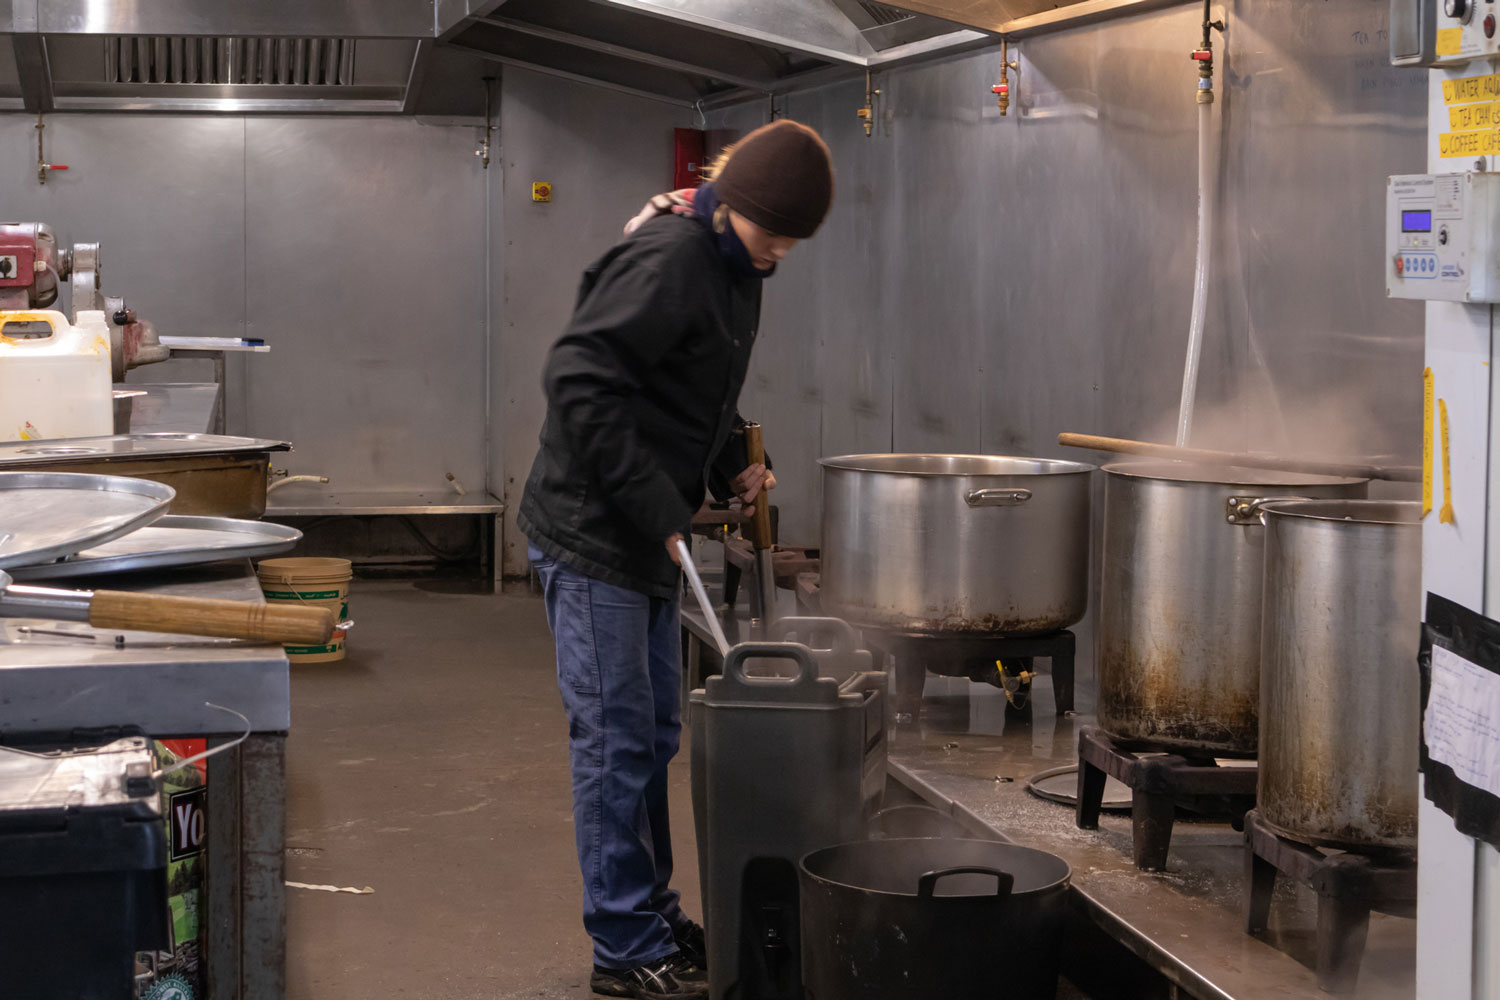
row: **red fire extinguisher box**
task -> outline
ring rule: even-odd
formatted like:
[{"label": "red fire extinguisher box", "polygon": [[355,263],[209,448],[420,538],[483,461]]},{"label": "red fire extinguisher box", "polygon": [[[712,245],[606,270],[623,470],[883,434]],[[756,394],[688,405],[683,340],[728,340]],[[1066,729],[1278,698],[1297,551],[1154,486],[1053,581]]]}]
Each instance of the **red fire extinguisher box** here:
[{"label": "red fire extinguisher box", "polygon": [[674,165],[673,190],[698,187],[702,182],[702,170],[706,153],[706,131],[693,128],[675,128],[674,133]]}]

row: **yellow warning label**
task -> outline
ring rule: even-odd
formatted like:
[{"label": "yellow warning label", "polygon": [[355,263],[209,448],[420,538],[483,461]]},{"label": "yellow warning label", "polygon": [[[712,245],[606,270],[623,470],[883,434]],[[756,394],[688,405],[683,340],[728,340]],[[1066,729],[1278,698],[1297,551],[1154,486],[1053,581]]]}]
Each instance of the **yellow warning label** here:
[{"label": "yellow warning label", "polygon": [[1441,158],[1461,158],[1500,154],[1500,130],[1485,130],[1443,133],[1439,135],[1439,149]]},{"label": "yellow warning label", "polygon": [[1443,477],[1443,504],[1439,512],[1440,523],[1447,524],[1457,523],[1452,501],[1452,482],[1450,436],[1448,411],[1445,400],[1440,398],[1438,402],[1439,409],[1441,453]]},{"label": "yellow warning label", "polygon": [[1436,32],[1435,47],[1435,53],[1439,56],[1459,55],[1462,46],[1463,28],[1454,28],[1440,29]]},{"label": "yellow warning label", "polygon": [[1500,98],[1500,74],[1490,74],[1481,76],[1461,78],[1441,81],[1445,104],[1453,104],[1469,103]]},{"label": "yellow warning label", "polygon": [[1433,504],[1433,481],[1434,471],[1433,426],[1434,376],[1431,367],[1426,367],[1423,373],[1423,402],[1422,493],[1421,498],[1423,519],[1431,512]]},{"label": "yellow warning label", "polygon": [[1453,106],[1448,109],[1450,127],[1456,131],[1479,130],[1500,127],[1500,103],[1488,102]]}]

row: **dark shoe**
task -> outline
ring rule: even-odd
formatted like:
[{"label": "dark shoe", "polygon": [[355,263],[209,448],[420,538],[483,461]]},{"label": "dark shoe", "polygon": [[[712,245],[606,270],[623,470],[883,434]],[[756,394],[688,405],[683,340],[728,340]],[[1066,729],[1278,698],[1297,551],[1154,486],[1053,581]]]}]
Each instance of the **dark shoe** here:
[{"label": "dark shoe", "polygon": [[706,986],[708,979],[705,965],[698,963],[684,951],[679,951],[673,960],[673,972],[677,979],[684,984],[697,985],[701,984]]},{"label": "dark shoe", "polygon": [[683,961],[681,955],[675,954],[660,962],[624,970],[610,970],[595,965],[590,984],[593,992],[605,996],[635,998],[639,1000],[707,1000],[708,990],[706,980],[699,982],[686,982],[679,973],[678,966]]},{"label": "dark shoe", "polygon": [[703,927],[689,919],[682,927],[674,931],[674,938],[681,954],[701,970],[707,970],[706,941]]}]

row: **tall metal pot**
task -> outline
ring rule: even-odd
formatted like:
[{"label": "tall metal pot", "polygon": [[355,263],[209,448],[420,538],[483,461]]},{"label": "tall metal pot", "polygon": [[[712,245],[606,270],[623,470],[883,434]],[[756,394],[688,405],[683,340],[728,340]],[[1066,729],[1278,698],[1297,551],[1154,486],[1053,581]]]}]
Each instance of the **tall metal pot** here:
[{"label": "tall metal pot", "polygon": [[1262,506],[1266,537],[1262,647],[1258,810],[1261,818],[1281,832],[1306,842],[1341,847],[1415,849],[1418,817],[1419,687],[1416,658],[1421,617],[1421,506],[1414,502],[1341,500],[1276,502]]},{"label": "tall metal pot", "polygon": [[1254,755],[1258,740],[1260,641],[1265,532],[1257,512],[1248,511],[1248,500],[1272,495],[1329,498],[1364,497],[1366,480],[1148,461],[1107,464],[1098,638],[1099,722],[1115,737],[1149,746],[1232,756]]},{"label": "tall metal pot", "polygon": [[874,454],[823,458],[823,500],[820,598],[823,612],[864,627],[931,635],[1043,633],[1067,627],[1084,617],[1088,602],[1090,465],[1061,460],[942,454]]}]

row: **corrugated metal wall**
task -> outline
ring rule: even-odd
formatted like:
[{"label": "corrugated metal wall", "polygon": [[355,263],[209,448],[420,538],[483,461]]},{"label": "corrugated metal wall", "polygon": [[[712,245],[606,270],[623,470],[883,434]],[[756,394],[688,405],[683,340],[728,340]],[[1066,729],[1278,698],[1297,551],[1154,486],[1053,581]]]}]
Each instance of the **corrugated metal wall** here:
[{"label": "corrugated metal wall", "polygon": [[[296,439],[294,471],[332,475],[340,489],[444,488],[447,471],[476,489],[488,461],[492,488],[515,507],[542,420],[539,361],[567,318],[580,270],[615,239],[626,216],[671,179],[671,126],[692,124],[690,111],[515,70],[502,81],[497,160],[487,176],[474,156],[476,128],[393,119],[56,116],[48,121],[48,156],[76,167],[42,188],[34,182],[32,118],[0,115],[0,216],[51,221],[67,241],[100,240],[108,291],[124,293],[166,332],[266,336],[274,352],[234,366],[231,430]],[[1194,253],[1196,8],[1186,7],[1022,42],[1018,107],[1001,119],[988,90],[998,74],[997,50],[880,76],[877,135],[867,140],[854,114],[864,95],[858,83],[789,96],[780,106],[828,137],[839,169],[838,201],[826,227],[792,256],[768,287],[762,336],[741,409],[763,421],[778,470],[784,538],[817,541],[820,455],[898,449],[1061,455],[1054,436],[1064,429],[1170,438],[1186,338]],[[1381,282],[1385,175],[1422,169],[1423,75],[1386,66],[1385,4],[1371,0],[1236,0],[1228,5],[1217,111],[1225,134],[1216,271],[1199,401],[1205,443],[1335,448],[1414,460],[1419,439],[1420,305],[1386,301]],[[766,120],[764,103],[710,116],[713,127],[749,128]],[[525,570],[524,541],[508,532],[506,569]],[[530,202],[532,181],[554,184],[550,206]],[[494,303],[488,343],[482,321],[487,280]],[[485,273],[487,182],[492,263]],[[484,422],[487,356],[493,420]]]},{"label": "corrugated metal wall", "polygon": [[[1086,458],[1055,445],[1064,430],[1172,439],[1186,345],[1194,261],[1196,206],[1196,71],[1187,54],[1197,43],[1198,8],[1183,8],[1026,41],[1020,47],[1019,107],[1002,119],[988,91],[999,75],[999,51],[879,76],[876,136],[866,139],[854,112],[863,102],[862,83],[792,95],[777,107],[820,130],[833,148],[839,178],[835,210],[816,239],[796,249],[767,287],[761,340],[741,409],[761,419],[777,466],[784,538],[811,544],[819,534],[819,456],[864,451],[968,451]],[[1386,175],[1423,169],[1424,75],[1387,66],[1386,5],[1362,0],[1243,0],[1229,5],[1215,115],[1224,134],[1215,271],[1199,393],[1199,444],[1389,455],[1416,462],[1420,443],[1421,306],[1387,301],[1383,288],[1383,200]],[[714,115],[714,125],[745,129],[766,121],[766,104]]]},{"label": "corrugated metal wall", "polygon": [[[231,359],[229,431],[292,440],[297,449],[284,459],[294,472],[329,475],[338,490],[446,490],[448,471],[477,490],[484,478],[483,413],[484,176],[473,153],[476,129],[389,118],[251,118],[132,115],[56,115],[46,121],[47,156],[72,168],[36,183],[33,117],[0,115],[0,216],[49,222],[64,242],[99,242],[105,292],[121,295],[165,334],[263,337],[272,353]],[[206,362],[174,362],[131,372],[134,382],[211,378]]]}]

